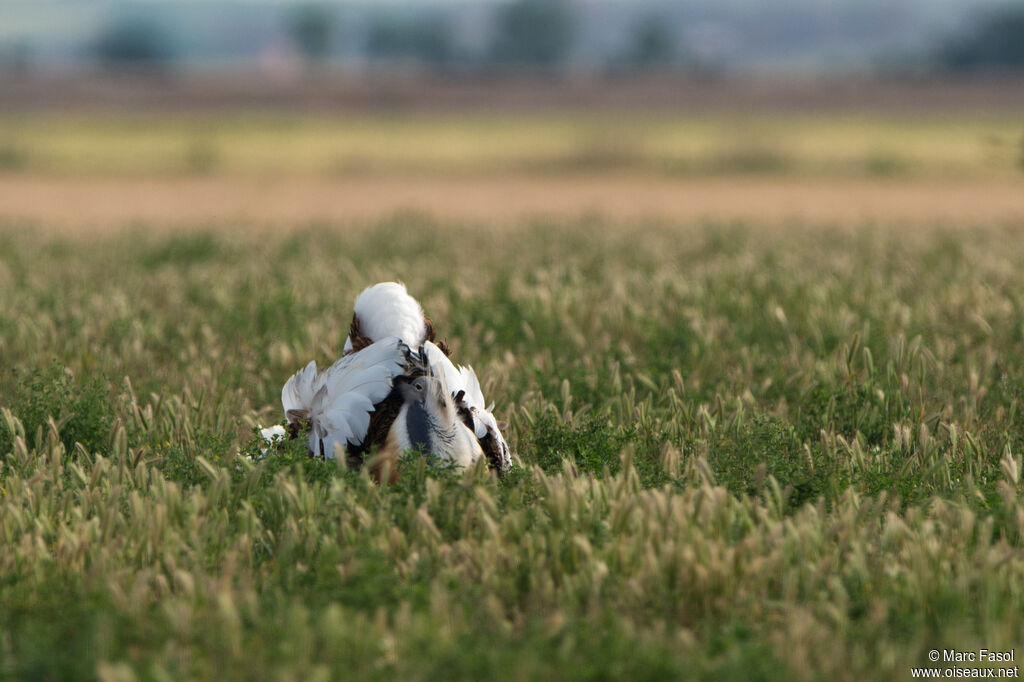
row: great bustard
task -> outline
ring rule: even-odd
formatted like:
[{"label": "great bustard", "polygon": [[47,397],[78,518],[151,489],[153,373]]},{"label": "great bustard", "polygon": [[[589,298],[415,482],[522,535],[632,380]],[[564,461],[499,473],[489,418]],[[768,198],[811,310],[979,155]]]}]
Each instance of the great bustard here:
[{"label": "great bustard", "polygon": [[[305,426],[309,427],[309,451],[315,456],[331,458],[344,451],[350,466],[360,466],[371,452],[377,451],[373,473],[379,477],[386,465],[394,476],[399,454],[415,449],[457,467],[465,467],[486,456],[489,467],[501,474],[511,468],[511,453],[492,412],[493,406],[487,406],[476,375],[471,367],[454,365],[443,342],[436,343],[433,325],[401,283],[384,282],[365,289],[357,298],[343,356],[329,368],[318,373],[315,361],[291,377],[282,389],[282,403],[292,436]],[[279,427],[263,430],[266,437],[286,433]]]}]

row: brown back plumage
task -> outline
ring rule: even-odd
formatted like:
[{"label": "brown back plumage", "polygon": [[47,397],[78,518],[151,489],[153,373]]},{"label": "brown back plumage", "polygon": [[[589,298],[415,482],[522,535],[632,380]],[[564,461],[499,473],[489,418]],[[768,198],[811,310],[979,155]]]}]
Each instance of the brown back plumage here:
[{"label": "brown back plumage", "polygon": [[367,455],[372,451],[383,447],[387,439],[388,434],[400,411],[404,401],[397,387],[399,383],[410,381],[405,377],[396,377],[395,386],[384,400],[374,406],[374,410],[371,414],[367,434],[362,444],[357,446],[349,445],[349,464],[357,466],[361,465]]},{"label": "brown back plumage", "polygon": [[489,433],[482,438],[478,439],[485,456],[488,462],[488,468],[496,472],[497,476],[500,478],[504,475],[504,471],[502,467],[502,453],[501,448],[496,438]]},{"label": "brown back plumage", "polygon": [[[482,438],[477,438],[488,461],[488,467],[496,472],[499,477],[503,476],[502,461],[502,453],[498,441],[489,433]],[[464,391],[460,390],[454,397],[455,402],[460,419],[470,431],[474,432],[474,422],[471,410],[464,401]]]},{"label": "brown back plumage", "polygon": [[431,319],[425,316],[424,318],[426,329],[426,336],[424,340],[434,342],[447,358],[451,356],[451,352],[445,339],[438,341],[436,339],[435,327]]},{"label": "brown back plumage", "polygon": [[345,355],[357,352],[371,345],[374,342],[368,337],[364,336],[361,332],[359,319],[357,315],[353,312],[349,336],[352,343],[352,348],[342,354]]}]

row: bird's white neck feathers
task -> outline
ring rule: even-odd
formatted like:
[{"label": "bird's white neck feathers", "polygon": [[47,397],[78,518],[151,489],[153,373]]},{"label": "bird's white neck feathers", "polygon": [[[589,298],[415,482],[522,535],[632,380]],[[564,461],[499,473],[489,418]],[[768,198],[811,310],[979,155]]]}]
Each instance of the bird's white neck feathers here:
[{"label": "bird's white neck feathers", "polygon": [[[447,390],[442,379],[431,382],[431,393],[422,404],[430,424],[428,428],[430,441],[427,445],[429,452],[442,462],[450,463],[460,467],[468,467],[483,456],[483,451],[476,437],[457,416],[451,395],[447,395]],[[408,420],[411,401],[407,400],[401,408],[392,428],[395,449],[399,452],[414,450],[422,443],[414,442],[409,430]]]}]

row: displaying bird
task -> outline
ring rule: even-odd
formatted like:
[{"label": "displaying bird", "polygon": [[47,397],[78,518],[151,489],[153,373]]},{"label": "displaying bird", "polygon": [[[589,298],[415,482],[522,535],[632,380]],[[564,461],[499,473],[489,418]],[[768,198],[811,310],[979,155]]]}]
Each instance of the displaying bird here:
[{"label": "displaying bird", "polygon": [[[288,422],[287,433],[294,438],[307,427],[310,454],[331,459],[344,451],[350,466],[361,466],[369,459],[373,476],[393,481],[397,476],[397,458],[406,451],[419,451],[443,463],[465,468],[485,456],[489,466],[500,475],[511,467],[511,454],[491,407],[487,407],[474,369],[454,365],[444,342],[434,343],[434,326],[401,283],[387,282],[368,287],[358,296],[342,358],[320,373],[313,361],[287,381],[282,391],[282,402]],[[263,429],[266,440],[284,434],[284,428]]]}]

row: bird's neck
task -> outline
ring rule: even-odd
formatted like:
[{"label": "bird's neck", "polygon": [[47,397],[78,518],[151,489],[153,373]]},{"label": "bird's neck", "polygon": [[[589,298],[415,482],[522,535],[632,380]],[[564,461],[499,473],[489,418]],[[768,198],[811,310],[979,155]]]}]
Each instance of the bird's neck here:
[{"label": "bird's neck", "polygon": [[428,451],[432,449],[431,426],[431,419],[423,404],[417,401],[412,401],[407,404],[405,419],[405,425],[411,447]]},{"label": "bird's neck", "polygon": [[405,424],[410,446],[414,448],[419,448],[440,457],[446,456],[456,438],[455,423],[446,423],[442,415],[431,414],[421,402],[412,401],[407,404],[405,416]]}]

